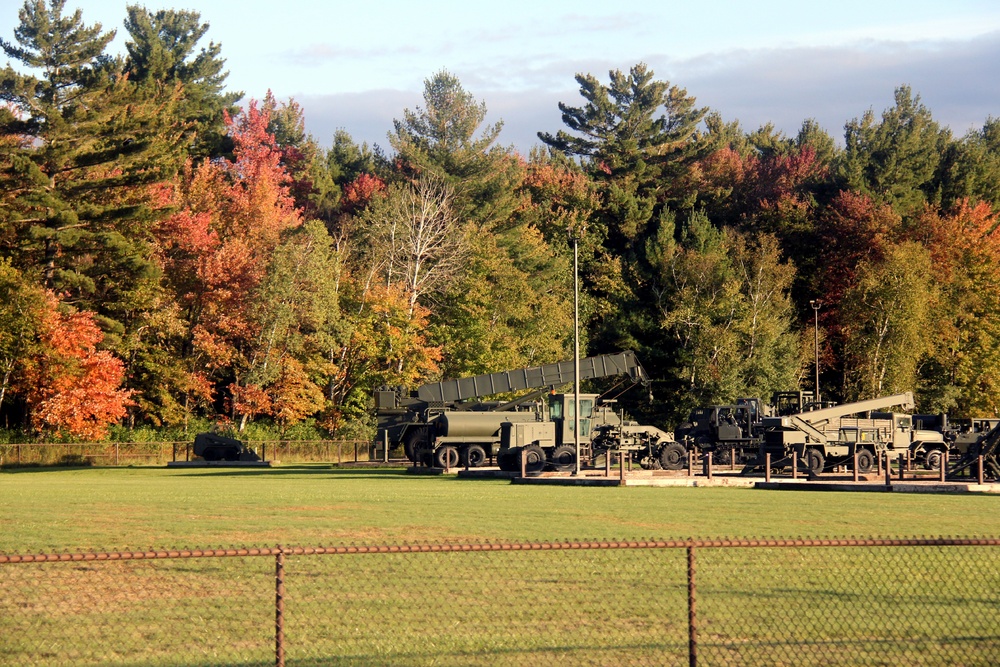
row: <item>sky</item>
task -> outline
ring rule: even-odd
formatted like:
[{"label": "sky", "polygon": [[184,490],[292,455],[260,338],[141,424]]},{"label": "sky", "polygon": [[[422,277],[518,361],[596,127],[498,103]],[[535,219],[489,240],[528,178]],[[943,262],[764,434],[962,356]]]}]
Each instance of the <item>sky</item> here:
[{"label": "sky", "polygon": [[[486,124],[503,121],[499,142],[525,154],[540,142],[536,133],[564,130],[557,103],[583,106],[575,74],[592,74],[606,84],[609,72],[646,62],[657,78],[684,89],[698,102],[750,131],[768,123],[791,137],[805,120],[814,119],[842,144],[844,124],[872,109],[877,116],[893,105],[895,88],[907,84],[938,121],[959,136],[981,127],[988,117],[1000,117],[1000,3],[995,0],[851,0],[803,2],[799,0],[645,0],[574,0],[508,0],[492,3],[463,0],[388,1],[296,0],[199,0],[191,4],[130,0],[66,0],[66,10],[82,9],[84,22],[119,31],[111,50],[124,53],[126,5],[142,4],[149,9],[194,9],[210,27],[203,41],[218,42],[229,73],[228,88],[260,100],[270,89],[278,100],[293,98],[304,109],[306,128],[323,148],[331,145],[335,130],[344,129],[357,141],[389,149],[387,135],[404,110],[422,107],[424,82],[442,69],[456,75],[466,90],[489,109]],[[21,0],[6,0],[0,9],[0,38],[13,41]]]}]

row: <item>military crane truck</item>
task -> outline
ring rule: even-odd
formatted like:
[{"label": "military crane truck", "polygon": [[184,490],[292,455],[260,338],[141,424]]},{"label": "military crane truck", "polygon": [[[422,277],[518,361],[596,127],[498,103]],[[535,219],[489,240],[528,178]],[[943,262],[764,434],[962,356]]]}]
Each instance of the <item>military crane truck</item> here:
[{"label": "military crane truck", "polygon": [[[374,393],[378,428],[378,441],[392,448],[402,445],[407,458],[415,463],[445,468],[459,465],[482,466],[498,455],[503,423],[536,422],[548,406],[538,400],[554,388],[573,382],[575,361],[564,361],[551,364],[425,384],[408,394],[404,388],[382,387]],[[644,384],[649,384],[649,378],[632,351],[580,358],[580,380],[622,375]],[[482,398],[527,390],[531,391],[509,401],[481,401]]]},{"label": "military crane truck", "polygon": [[819,475],[825,468],[845,464],[853,466],[856,454],[858,472],[867,473],[874,467],[877,458],[888,452],[925,451],[947,448],[943,436],[938,432],[913,429],[913,415],[878,411],[897,406],[910,411],[914,405],[912,392],[899,394],[789,415],[764,418],[764,438],[757,458],[744,468],[744,475],[765,466],[766,454],[771,454],[771,467],[780,469],[789,466],[794,452],[801,468],[811,476]]}]

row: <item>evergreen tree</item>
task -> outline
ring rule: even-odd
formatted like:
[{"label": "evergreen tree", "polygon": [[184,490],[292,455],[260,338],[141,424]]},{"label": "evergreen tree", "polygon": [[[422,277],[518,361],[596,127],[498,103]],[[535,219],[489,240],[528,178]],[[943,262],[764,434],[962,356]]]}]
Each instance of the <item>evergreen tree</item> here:
[{"label": "evergreen tree", "polygon": [[942,208],[949,209],[961,205],[961,201],[969,199],[987,202],[996,210],[1000,210],[1000,119],[988,118],[981,129],[969,132],[961,141],[951,143],[943,158],[941,171],[942,179]]},{"label": "evergreen tree", "polygon": [[477,103],[473,95],[464,89],[456,76],[442,70],[426,81],[423,95],[425,106],[416,110],[404,109],[402,120],[396,120],[389,141],[406,173],[412,177],[428,171],[445,179],[455,192],[455,206],[459,217],[487,229],[504,224],[518,205],[514,193],[521,176],[519,166],[510,149],[496,145],[502,126],[502,121],[484,127],[487,113],[485,103]]},{"label": "evergreen tree", "polygon": [[591,75],[576,76],[585,105],[576,108],[560,102],[563,121],[570,131],[560,130],[554,135],[540,131],[539,138],[553,149],[582,160],[585,169],[596,183],[600,203],[586,225],[586,236],[594,238],[588,244],[596,254],[581,256],[581,269],[587,291],[594,301],[591,343],[594,352],[634,349],[654,375],[662,374],[672,364],[670,347],[665,346],[655,307],[653,272],[646,254],[647,240],[655,238],[676,210],[686,208],[694,204],[684,186],[690,182],[690,172],[712,145],[698,133],[698,126],[706,114],[684,90],[653,78],[655,74],[640,62],[627,73],[612,70],[608,87]]},{"label": "evergreen tree", "polygon": [[224,71],[225,60],[220,57],[221,45],[211,42],[196,53],[197,45],[209,30],[209,24],[200,22],[199,12],[179,10],[161,10],[154,13],[139,5],[128,5],[125,26],[131,39],[126,44],[128,55],[124,68],[131,80],[140,84],[154,84],[167,87],[181,86],[183,98],[177,112],[184,123],[189,149],[193,157],[216,157],[232,149],[227,142],[223,112],[236,113],[235,105],[242,97],[242,92],[225,92],[224,85],[229,72]]},{"label": "evergreen tree", "polygon": [[177,88],[135,83],[120,71],[121,64],[103,54],[114,33],[84,24],[80,10],[67,16],[62,0],[26,2],[20,13],[21,24],[15,32],[16,43],[0,42],[6,54],[20,62],[29,73],[22,73],[9,66],[0,73],[0,95],[11,110],[0,115],[0,188],[10,194],[0,214],[0,244],[22,270],[78,309],[91,311],[104,332],[100,343],[128,361],[128,387],[138,388],[139,376],[147,375],[145,389],[155,388],[155,374],[164,368],[146,358],[145,335],[167,329],[160,316],[171,311],[162,293],[152,231],[162,207],[161,184],[172,176],[182,159],[183,125],[176,114],[182,99]]},{"label": "evergreen tree", "polygon": [[902,86],[895,91],[895,106],[883,112],[881,122],[876,122],[874,113],[870,110],[860,118],[849,122],[845,128],[845,149],[839,162],[839,175],[843,183],[848,187],[894,207],[900,215],[907,216],[917,213],[927,201],[935,205],[940,199],[937,180],[939,164],[951,139],[950,131],[942,128],[934,121],[930,112],[911,91],[910,87]]},{"label": "evergreen tree", "polygon": [[[525,176],[524,164],[511,150],[496,144],[503,123],[485,124],[488,109],[463,88],[456,76],[442,70],[425,82],[423,109],[405,110],[403,119],[394,122],[395,132],[389,136],[405,177],[412,179],[438,178],[448,187],[454,224],[449,234],[452,242],[461,242],[463,262],[452,268],[450,278],[434,296],[430,327],[433,341],[442,346],[444,375],[453,377],[553,361],[563,357],[569,330],[555,333],[545,322],[564,322],[568,307],[562,288],[552,292],[552,268],[566,264],[521,214],[527,204],[521,185]],[[500,336],[506,340],[507,353],[499,354]],[[559,241],[565,253],[565,235]],[[421,305],[432,306],[426,298]]]}]

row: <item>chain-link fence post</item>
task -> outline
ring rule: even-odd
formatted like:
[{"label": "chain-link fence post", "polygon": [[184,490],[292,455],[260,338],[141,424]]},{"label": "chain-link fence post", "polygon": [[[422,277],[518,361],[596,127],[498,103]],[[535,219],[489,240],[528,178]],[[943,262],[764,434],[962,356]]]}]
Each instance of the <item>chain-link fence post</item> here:
[{"label": "chain-link fence post", "polygon": [[285,593],[284,576],[285,556],[284,549],[279,545],[277,549],[275,571],[275,667],[285,667],[284,629],[284,605]]},{"label": "chain-link fence post", "polygon": [[695,550],[694,546],[690,545],[686,548],[687,554],[688,610],[688,633],[689,667],[697,667],[697,631],[695,565]]}]

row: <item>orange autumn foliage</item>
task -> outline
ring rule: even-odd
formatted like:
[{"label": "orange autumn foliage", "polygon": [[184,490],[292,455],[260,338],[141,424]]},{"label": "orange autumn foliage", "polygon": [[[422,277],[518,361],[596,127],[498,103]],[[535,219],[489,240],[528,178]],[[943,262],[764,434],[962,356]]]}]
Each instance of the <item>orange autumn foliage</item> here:
[{"label": "orange autumn foliage", "polygon": [[50,294],[48,311],[45,315],[41,335],[43,351],[27,361],[23,381],[24,397],[30,409],[31,424],[36,431],[63,434],[81,438],[102,439],[107,435],[108,426],[126,416],[132,391],[121,389],[125,374],[123,362],[109,352],[96,350],[104,336],[93,319],[93,314],[85,311],[68,314],[58,313],[56,298]]}]

